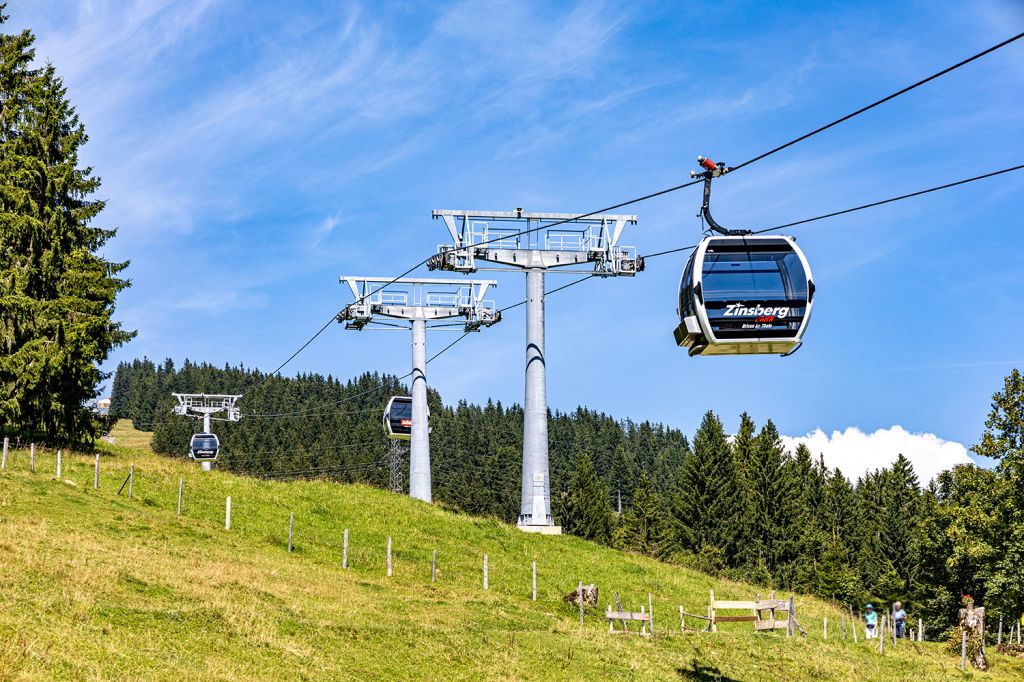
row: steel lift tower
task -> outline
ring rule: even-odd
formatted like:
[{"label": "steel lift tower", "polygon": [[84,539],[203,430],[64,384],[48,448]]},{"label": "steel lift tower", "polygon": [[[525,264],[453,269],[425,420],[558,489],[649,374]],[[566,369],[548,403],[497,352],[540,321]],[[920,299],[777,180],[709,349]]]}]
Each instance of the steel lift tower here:
[{"label": "steel lift tower", "polygon": [[[410,496],[428,502],[432,502],[431,485],[426,370],[426,333],[427,329],[443,327],[453,332],[451,323],[436,322],[457,317],[464,317],[463,332],[474,332],[498,322],[502,317],[492,301],[484,299],[488,289],[498,284],[494,281],[451,279],[429,279],[341,276],[340,281],[350,287],[355,301],[344,308],[337,318],[348,329],[361,330],[370,325],[371,329],[412,329],[412,426],[410,446]],[[376,320],[378,316],[409,321],[409,326]]]},{"label": "steel lift tower", "polygon": [[[243,396],[239,395],[209,394],[193,394],[171,393],[177,399],[179,404],[172,409],[173,413],[184,416],[191,414],[203,416],[203,434],[212,434],[211,427],[211,416],[221,411],[226,413],[226,421],[236,422],[241,419],[241,412],[235,403]],[[201,461],[202,469],[206,471],[211,470],[211,461]]]},{"label": "steel lift tower", "polygon": [[[518,269],[526,272],[526,354],[521,509],[517,525],[525,532],[560,533],[551,516],[548,445],[544,302],[545,272],[580,273],[601,277],[633,276],[644,268],[643,259],[637,256],[635,247],[619,246],[619,239],[625,226],[638,222],[635,215],[588,215],[556,213],[532,213],[517,209],[509,212],[453,210],[433,210],[433,217],[443,219],[453,241],[453,245],[442,245],[428,263],[428,268],[468,273],[484,270]],[[479,267],[478,261],[496,264],[497,268]],[[592,270],[578,268],[592,262]]]}]

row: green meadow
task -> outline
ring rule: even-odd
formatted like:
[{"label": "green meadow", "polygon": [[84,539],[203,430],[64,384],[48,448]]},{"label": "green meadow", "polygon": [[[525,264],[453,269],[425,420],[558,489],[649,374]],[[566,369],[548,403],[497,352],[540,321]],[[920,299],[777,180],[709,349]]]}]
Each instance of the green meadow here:
[{"label": "green meadow", "polygon": [[[990,653],[991,671],[960,673],[959,658],[942,644],[901,642],[879,655],[877,644],[840,636],[841,611],[820,600],[797,595],[797,617],[809,636],[787,638],[784,631],[755,633],[750,623],[726,623],[715,634],[680,630],[678,607],[704,614],[711,589],[719,599],[748,599],[771,588],[731,582],[573,538],[529,535],[499,521],[469,517],[378,489],[321,482],[267,482],[220,472],[202,472],[194,463],[153,455],[147,437],[121,422],[113,444],[101,443],[101,488],[93,489],[94,455],[66,454],[61,479],[55,477],[56,452],[38,450],[33,474],[26,450],[13,450],[0,477],[0,679],[291,680],[439,679],[894,680],[1024,680],[1024,661]],[[617,590],[626,609],[638,610],[652,594],[655,636],[610,635],[602,611]],[[579,624],[578,607],[561,599],[581,580],[598,585],[601,605]],[[387,536],[393,539],[394,575],[386,577]],[[343,530],[350,533],[349,567],[342,569]],[[132,496],[117,490],[134,464]],[[537,561],[538,600],[531,599],[531,563]],[[489,590],[483,590],[482,556],[489,556]],[[294,513],[294,551],[288,552],[289,514]],[[231,529],[225,530],[225,497],[232,498]],[[431,583],[431,556],[438,551],[438,582]],[[185,479],[182,515],[176,515],[180,479]],[[823,619],[829,620],[829,640],[823,640]]]}]

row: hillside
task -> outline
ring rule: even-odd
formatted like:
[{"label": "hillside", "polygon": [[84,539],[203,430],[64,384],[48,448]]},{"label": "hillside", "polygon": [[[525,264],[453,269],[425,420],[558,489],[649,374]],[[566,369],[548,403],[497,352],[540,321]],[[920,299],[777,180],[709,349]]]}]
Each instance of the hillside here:
[{"label": "hillside", "polygon": [[[678,604],[702,613],[711,588],[719,598],[748,599],[769,589],[728,582],[571,538],[527,535],[499,522],[462,516],[373,488],[316,482],[271,483],[219,472],[204,473],[191,463],[159,457],[148,450],[148,437],[121,423],[114,445],[102,444],[101,489],[93,490],[93,456],[65,456],[63,481],[56,480],[54,452],[37,452],[35,473],[29,472],[27,451],[12,451],[0,484],[0,679],[406,679],[598,679],[962,679],[958,660],[937,643],[901,643],[879,656],[876,647],[837,638],[840,612],[817,600],[798,596],[798,618],[810,637],[787,639],[783,632],[754,634],[749,623],[724,624],[718,634],[679,633]],[[581,629],[576,608],[560,600],[580,579],[599,585],[602,609],[617,589],[626,607],[638,609],[653,592],[656,638],[610,636],[601,614],[590,611]],[[1024,663],[991,653],[992,671],[965,675],[973,679],[1007,680],[1024,679]],[[131,464],[136,467],[132,499],[116,493]],[[389,533],[394,545],[394,575],[386,577],[385,548]],[[343,529],[350,530],[349,569],[341,569]],[[287,553],[289,515],[295,512],[295,551]],[[538,601],[531,601],[531,561],[538,565]],[[184,512],[176,516],[179,477],[185,477]],[[439,581],[430,584],[430,558],[438,551]],[[489,591],[482,587],[482,555],[489,555]],[[226,495],[232,498],[231,530],[223,529]],[[822,619],[829,618],[830,641],[822,642]]]}]

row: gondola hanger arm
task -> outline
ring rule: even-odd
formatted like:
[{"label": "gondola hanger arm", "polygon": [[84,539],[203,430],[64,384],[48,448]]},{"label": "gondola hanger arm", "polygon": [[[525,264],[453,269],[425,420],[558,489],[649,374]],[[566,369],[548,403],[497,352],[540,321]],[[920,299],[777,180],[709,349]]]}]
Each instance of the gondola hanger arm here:
[{"label": "gondola hanger arm", "polygon": [[731,169],[723,163],[717,163],[706,157],[698,155],[697,162],[705,170],[699,173],[691,170],[691,178],[702,178],[704,182],[703,199],[701,213],[711,230],[726,236],[741,236],[753,234],[751,230],[735,230],[726,228],[717,223],[711,215],[710,210],[711,183],[713,179],[728,173]]}]

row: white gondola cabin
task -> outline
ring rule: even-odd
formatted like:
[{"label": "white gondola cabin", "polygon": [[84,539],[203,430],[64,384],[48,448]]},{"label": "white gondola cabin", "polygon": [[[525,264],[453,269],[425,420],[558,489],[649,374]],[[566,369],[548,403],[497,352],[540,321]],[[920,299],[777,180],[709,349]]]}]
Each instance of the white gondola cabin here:
[{"label": "white gondola cabin", "polygon": [[800,347],[810,316],[815,290],[808,261],[791,236],[707,236],[692,253],[680,279],[678,307],[680,322],[675,331],[676,344],[689,348],[690,355],[790,354]]},{"label": "white gondola cabin", "polygon": [[811,312],[815,290],[808,261],[792,237],[756,234],[748,230],[730,230],[718,224],[710,213],[711,181],[731,171],[726,165],[698,155],[697,160],[703,171],[690,176],[703,178],[704,188],[701,215],[714,235],[706,236],[692,252],[680,279],[677,311],[680,321],[674,333],[678,345],[689,349],[689,355],[708,355],[791,354],[801,346]]},{"label": "white gondola cabin", "polygon": [[383,418],[383,425],[389,439],[411,440],[412,424],[412,398],[407,396],[392,396],[386,406]]},{"label": "white gondola cabin", "polygon": [[202,462],[211,462],[216,460],[219,452],[219,439],[216,434],[208,433],[197,433],[192,436],[190,443],[190,455],[194,460]]}]

